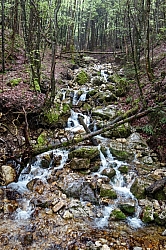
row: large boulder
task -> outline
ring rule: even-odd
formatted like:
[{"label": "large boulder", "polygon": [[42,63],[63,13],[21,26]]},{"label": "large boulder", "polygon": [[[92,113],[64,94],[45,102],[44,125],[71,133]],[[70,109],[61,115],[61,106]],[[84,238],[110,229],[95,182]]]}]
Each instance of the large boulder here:
[{"label": "large boulder", "polygon": [[70,161],[70,165],[69,163],[71,169],[76,170],[89,169],[90,167],[90,159],[86,158],[87,159],[81,158],[74,158]]},{"label": "large boulder", "polygon": [[16,179],[17,175],[16,171],[12,166],[8,165],[3,165],[2,167],[1,165],[0,172],[1,177],[0,180],[0,185],[8,185],[10,183],[14,182]]},{"label": "large boulder", "polygon": [[100,190],[100,197],[102,197],[112,199],[116,199],[117,197],[116,191],[114,190],[110,184],[102,184]]},{"label": "large boulder", "polygon": [[89,146],[85,147],[84,145],[84,147],[80,147],[70,152],[69,153],[68,157],[69,159],[78,158],[90,159],[91,160],[95,158],[100,156],[100,154],[98,148],[94,146],[88,147]]}]

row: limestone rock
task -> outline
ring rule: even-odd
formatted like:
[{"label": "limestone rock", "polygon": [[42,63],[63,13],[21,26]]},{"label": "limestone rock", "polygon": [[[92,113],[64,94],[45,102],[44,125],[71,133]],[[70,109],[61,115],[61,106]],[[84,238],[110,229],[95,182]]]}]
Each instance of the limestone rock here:
[{"label": "limestone rock", "polygon": [[89,169],[90,167],[90,161],[89,159],[77,158],[73,158],[70,163],[70,168],[76,170],[85,169]]},{"label": "limestone rock", "polygon": [[0,170],[2,177],[1,185],[8,185],[10,183],[15,181],[16,177],[17,176],[16,171],[12,166],[8,165],[3,165]]}]

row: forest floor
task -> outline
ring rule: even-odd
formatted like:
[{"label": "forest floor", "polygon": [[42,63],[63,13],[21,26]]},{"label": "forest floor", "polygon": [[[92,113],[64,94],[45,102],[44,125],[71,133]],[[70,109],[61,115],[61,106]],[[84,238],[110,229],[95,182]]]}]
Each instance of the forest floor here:
[{"label": "forest floor", "polygon": [[[1,146],[0,157],[0,161],[4,163],[7,157],[13,155],[13,148],[21,141],[23,136],[25,136],[27,126],[29,126],[31,139],[36,138],[38,129],[40,127],[37,123],[37,117],[39,117],[47,97],[46,93],[49,87],[50,81],[51,53],[47,52],[42,64],[42,71],[41,75],[42,81],[42,93],[38,93],[33,90],[30,85],[30,71],[27,63],[25,59],[25,55],[23,49],[18,49],[13,55],[8,57],[6,64],[6,70],[5,74],[0,74],[0,142]],[[154,81],[150,83],[146,74],[142,69],[140,75],[141,83],[143,86],[143,93],[148,106],[151,107],[160,102],[166,99],[166,43],[164,42],[155,47],[153,53],[153,67]],[[159,158],[162,162],[166,162],[166,119],[159,119],[160,113],[158,117],[144,117],[138,120],[133,120],[132,125],[140,128],[140,132],[146,139],[150,147],[158,154]],[[64,82],[60,80],[66,78],[68,70],[71,66],[71,59],[57,57],[56,62],[56,77],[57,87],[61,88]],[[139,90],[137,84],[132,83],[129,89],[127,96],[120,98],[119,104],[125,111],[131,108],[135,100],[139,100]],[[129,69],[131,65],[130,63],[126,70],[128,71],[128,78],[130,74]],[[101,59],[96,55],[99,61]],[[106,61],[109,59],[106,56]],[[142,66],[143,64],[143,58],[142,60]]]}]

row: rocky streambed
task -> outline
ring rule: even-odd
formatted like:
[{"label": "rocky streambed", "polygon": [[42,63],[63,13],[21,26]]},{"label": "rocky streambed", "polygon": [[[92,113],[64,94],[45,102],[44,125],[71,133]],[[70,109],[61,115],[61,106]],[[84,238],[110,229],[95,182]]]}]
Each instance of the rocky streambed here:
[{"label": "rocky streambed", "polygon": [[[22,172],[17,182],[15,183],[16,171],[11,165],[1,166],[2,177],[0,193],[1,199],[0,227],[1,249],[132,249],[136,250],[147,249],[166,249],[166,202],[166,170],[165,165],[159,162],[155,153],[151,151],[141,135],[128,124],[124,124],[116,129],[106,132],[95,137],[98,146],[94,146],[89,140],[83,142],[70,148],[61,148],[49,151],[35,157]],[[92,131],[100,128],[125,111],[119,109],[118,101],[120,96],[126,93],[128,86],[121,70],[115,74],[113,64],[92,64],[88,66],[69,71],[64,82],[64,88],[57,94],[54,107],[49,113],[45,114],[45,122],[54,124],[54,131],[50,130],[42,131],[39,137],[31,144],[39,145],[55,144],[60,141],[67,141],[85,134],[84,128],[80,123],[78,119],[80,115],[87,127]]]}]

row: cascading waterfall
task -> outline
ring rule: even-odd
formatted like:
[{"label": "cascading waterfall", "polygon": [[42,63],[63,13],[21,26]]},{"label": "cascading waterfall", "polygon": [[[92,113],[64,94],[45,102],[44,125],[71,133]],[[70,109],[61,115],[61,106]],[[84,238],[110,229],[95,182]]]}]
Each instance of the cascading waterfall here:
[{"label": "cascading waterfall", "polygon": [[110,183],[115,191],[117,192],[118,198],[113,202],[115,203],[107,206],[104,206],[103,211],[103,217],[101,218],[96,219],[96,223],[98,227],[108,226],[108,220],[113,209],[115,209],[121,201],[125,202],[125,203],[133,201],[135,205],[135,213],[133,217],[127,217],[127,221],[130,226],[134,228],[138,228],[143,226],[142,222],[139,218],[140,211],[140,207],[138,205],[138,201],[130,191],[130,188],[133,182],[134,181],[133,176],[134,173],[129,173],[128,176],[128,185],[125,181],[123,176],[118,169],[119,169],[120,166],[128,165],[127,164],[121,161],[114,159],[108,147],[106,149],[106,158],[104,155],[101,151],[100,148],[100,144],[98,147],[100,153],[101,165],[98,174],[101,174],[104,169],[108,166],[111,165],[116,172],[116,174],[112,181],[110,181]]},{"label": "cascading waterfall", "polygon": [[[56,149],[58,150],[52,150],[37,156],[37,160],[32,164],[29,167],[29,163],[27,166],[22,172],[17,183],[13,182],[7,186],[12,189],[17,191],[26,196],[26,193],[29,193],[29,190],[27,188],[27,183],[34,179],[39,179],[43,181],[45,183],[47,182],[46,179],[48,175],[52,165],[52,161],[50,164],[49,168],[45,169],[41,168],[41,160],[44,155],[51,153],[56,156],[61,156],[62,158],[60,162],[59,166],[53,168],[56,169],[62,169],[67,160],[68,156],[68,151],[62,150]],[[34,211],[34,209],[31,204],[29,199],[24,198],[21,202],[20,207],[16,210],[15,215],[15,219],[20,220],[25,219],[29,219]],[[30,172],[28,171],[30,168]]]}]

